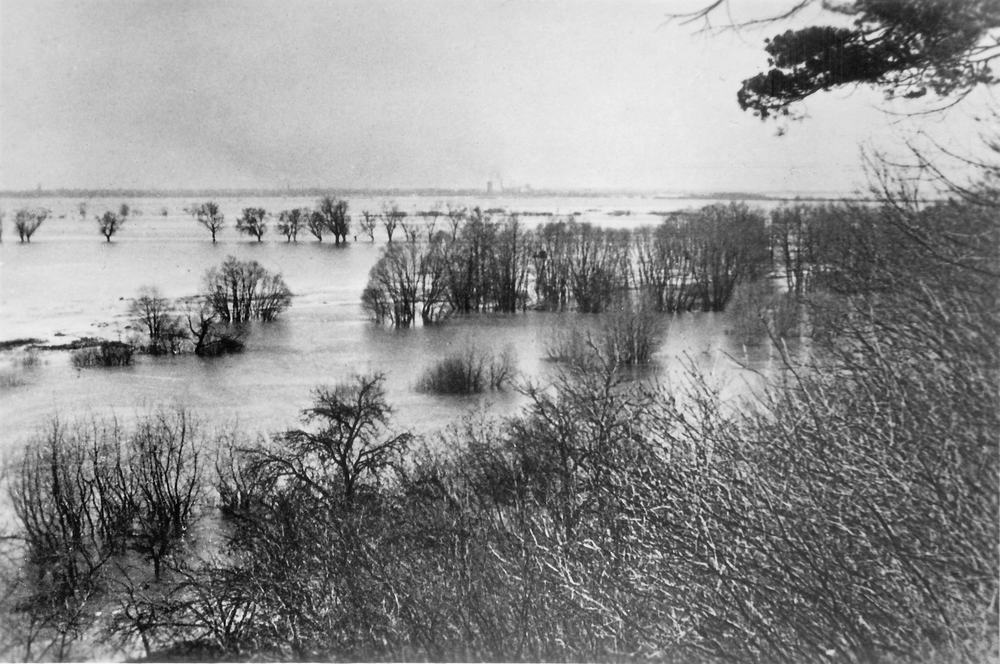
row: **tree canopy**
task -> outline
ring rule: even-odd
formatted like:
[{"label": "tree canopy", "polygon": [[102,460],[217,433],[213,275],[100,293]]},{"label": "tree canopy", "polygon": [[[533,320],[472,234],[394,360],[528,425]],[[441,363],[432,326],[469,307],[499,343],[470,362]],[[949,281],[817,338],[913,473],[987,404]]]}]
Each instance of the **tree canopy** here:
[{"label": "tree canopy", "polygon": [[[790,113],[790,106],[816,93],[851,84],[872,86],[882,90],[887,97],[918,98],[931,92],[940,97],[963,96],[979,84],[993,84],[998,80],[990,68],[991,61],[1000,56],[1000,4],[993,0],[855,0],[838,3],[823,1],[824,9],[855,18],[851,27],[813,26],[780,34],[766,41],[770,69],[744,80],[738,94],[739,105],[764,119]],[[688,17],[705,18],[725,2],[721,0]],[[793,14],[816,0],[802,0],[781,18]]]}]

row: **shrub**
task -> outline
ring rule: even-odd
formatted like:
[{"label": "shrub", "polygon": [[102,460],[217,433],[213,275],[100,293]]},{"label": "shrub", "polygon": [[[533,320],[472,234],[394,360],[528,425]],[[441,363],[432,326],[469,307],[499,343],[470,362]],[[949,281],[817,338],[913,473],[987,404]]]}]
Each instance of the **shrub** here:
[{"label": "shrub", "polygon": [[759,343],[768,337],[779,338],[799,337],[801,329],[800,300],[793,293],[777,293],[770,281],[758,280],[753,282],[742,282],[735,287],[734,293],[725,310],[728,326],[727,333],[733,335],[742,343],[752,344]]},{"label": "shrub", "polygon": [[118,341],[102,341],[98,346],[79,349],[73,353],[71,360],[74,367],[78,368],[97,367],[107,367],[130,366],[133,362],[133,356],[134,350],[132,346],[126,343]]},{"label": "shrub", "polygon": [[219,315],[213,307],[211,302],[206,297],[196,297],[185,300],[185,317],[193,346],[195,354],[201,357],[214,357],[226,354],[242,352],[244,346],[242,336],[243,330],[238,326],[223,326],[219,324]]},{"label": "shrub", "polygon": [[21,243],[30,242],[33,235],[51,213],[50,211],[42,208],[34,209],[24,208],[18,210],[15,214],[15,229],[17,230]]},{"label": "shrub", "polygon": [[576,329],[558,336],[554,343],[547,348],[547,356],[550,361],[559,362],[578,369],[590,370],[602,365],[617,367],[631,367],[650,363],[658,343],[657,333],[658,317],[640,305],[625,305],[612,313],[602,314],[598,328],[593,332]]},{"label": "shrub", "polygon": [[500,390],[513,381],[516,373],[516,364],[512,351],[506,350],[497,356],[482,350],[470,347],[464,351],[444,358],[426,370],[417,385],[417,390],[423,392],[450,395],[461,395],[476,394],[491,390]]},{"label": "shrub", "polygon": [[202,357],[217,357],[225,355],[242,353],[245,348],[245,342],[240,338],[236,336],[225,334],[217,334],[209,341],[201,347],[200,352],[196,350],[196,353]]},{"label": "shrub", "polygon": [[26,374],[39,366],[42,362],[37,350],[33,348],[29,348],[21,352],[14,353],[4,362],[0,365],[0,387],[16,387],[25,384],[27,378]]},{"label": "shrub", "polygon": [[605,352],[616,364],[627,367],[650,363],[657,344],[656,334],[657,318],[654,314],[644,308],[625,304],[622,308],[607,316],[603,326],[603,343]]}]

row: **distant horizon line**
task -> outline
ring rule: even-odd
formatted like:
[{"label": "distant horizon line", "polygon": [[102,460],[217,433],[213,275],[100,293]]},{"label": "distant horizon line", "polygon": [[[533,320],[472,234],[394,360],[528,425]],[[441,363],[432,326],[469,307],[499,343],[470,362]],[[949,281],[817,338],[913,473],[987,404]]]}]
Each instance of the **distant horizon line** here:
[{"label": "distant horizon line", "polygon": [[769,192],[665,190],[609,188],[520,188],[508,190],[487,191],[477,188],[406,187],[366,188],[311,187],[289,188],[272,187],[268,188],[238,187],[226,188],[61,188],[0,189],[0,198],[138,198],[215,197],[226,198],[252,196],[265,197],[306,197],[330,195],[343,196],[473,196],[485,198],[525,197],[530,198],[556,196],[579,197],[639,196],[667,199],[777,200],[863,200],[864,196],[833,191]]}]

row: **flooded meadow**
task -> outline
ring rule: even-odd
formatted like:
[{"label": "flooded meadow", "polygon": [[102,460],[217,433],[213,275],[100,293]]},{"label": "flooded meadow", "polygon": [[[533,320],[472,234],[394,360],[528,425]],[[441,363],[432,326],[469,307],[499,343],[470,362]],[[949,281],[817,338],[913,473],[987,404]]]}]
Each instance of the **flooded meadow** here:
[{"label": "flooded meadow", "polygon": [[[380,226],[373,240],[359,235],[340,246],[303,234],[292,244],[272,229],[262,242],[238,236],[231,223],[243,207],[259,206],[276,215],[280,210],[313,205],[313,199],[220,199],[227,226],[213,245],[208,232],[184,211],[193,201],[174,199],[129,200],[134,211],[125,227],[108,243],[97,231],[93,216],[121,202],[89,200],[84,218],[79,215],[80,200],[4,201],[7,211],[26,205],[46,207],[53,212],[29,243],[19,243],[9,228],[0,249],[0,341],[40,339],[44,346],[63,345],[87,336],[126,341],[136,336],[127,305],[142,287],[155,287],[167,298],[184,298],[199,292],[205,272],[229,256],[257,261],[270,271],[281,273],[294,296],[292,306],[275,322],[250,324],[244,353],[208,359],[187,355],[139,356],[130,367],[75,369],[66,350],[39,350],[35,360],[0,390],[0,440],[7,449],[48,418],[114,414],[121,418],[159,405],[182,406],[215,423],[238,424],[244,430],[265,434],[293,426],[315,387],[337,383],[358,372],[385,372],[387,393],[399,426],[427,434],[479,407],[501,415],[516,410],[521,398],[515,388],[470,398],[427,395],[414,390],[421,373],[437,359],[469,347],[513,352],[520,383],[544,381],[554,365],[546,359],[554,341],[564,334],[593,327],[595,316],[568,312],[456,315],[437,325],[398,329],[371,322],[361,306],[361,293],[387,239]],[[717,376],[728,391],[741,392],[752,377],[739,367],[766,368],[770,359],[766,346],[748,348],[729,337],[724,313],[659,315],[653,365],[645,371],[663,380],[678,380],[690,366]],[[632,228],[661,223],[663,212],[699,207],[708,202],[673,199],[460,199],[458,205],[519,212],[528,227],[563,216],[605,227]],[[434,208],[435,200],[412,197],[395,201],[410,214]],[[382,199],[350,200],[350,214],[381,210]],[[7,350],[5,361],[12,365],[20,351]]]}]

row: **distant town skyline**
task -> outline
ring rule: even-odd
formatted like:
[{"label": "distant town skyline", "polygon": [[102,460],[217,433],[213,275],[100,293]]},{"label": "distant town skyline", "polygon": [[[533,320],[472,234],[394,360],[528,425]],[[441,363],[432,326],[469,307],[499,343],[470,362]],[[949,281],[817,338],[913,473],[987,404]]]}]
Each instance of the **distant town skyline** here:
[{"label": "distant town skyline", "polygon": [[[849,192],[865,184],[861,146],[899,154],[902,141],[923,134],[960,155],[975,150],[990,92],[981,91],[949,111],[915,118],[904,114],[924,107],[901,101],[889,105],[870,90],[838,90],[808,100],[805,121],[781,125],[763,122],[739,109],[734,96],[741,81],[766,67],[763,38],[820,16],[813,8],[794,23],[713,35],[668,20],[668,12],[700,7],[704,2],[607,1],[403,2],[254,1],[207,3],[162,0],[81,2],[0,0],[0,187],[4,189],[211,189],[226,188],[465,189],[486,191],[489,182],[551,190]],[[791,3],[773,0],[749,3],[756,15],[776,14]]]}]

